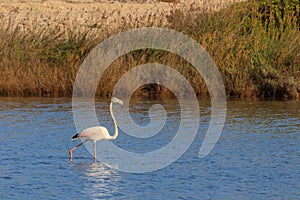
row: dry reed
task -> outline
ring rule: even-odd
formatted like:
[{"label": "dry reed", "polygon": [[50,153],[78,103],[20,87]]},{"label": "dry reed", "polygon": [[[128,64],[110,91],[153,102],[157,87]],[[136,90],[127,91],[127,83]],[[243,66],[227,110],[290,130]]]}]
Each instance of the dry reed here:
[{"label": "dry reed", "polygon": [[[267,1],[252,1],[234,4],[225,8],[217,7],[212,8],[207,5],[204,9],[191,4],[188,11],[174,8],[165,18],[160,17],[162,13],[147,13],[138,17],[130,15],[126,17],[119,16],[118,26],[108,27],[105,21],[91,19],[89,25],[82,29],[67,30],[58,23],[56,27],[52,25],[47,29],[37,29],[34,33],[25,31],[26,27],[17,26],[12,30],[6,23],[2,23],[0,30],[0,96],[44,96],[59,97],[72,95],[72,88],[79,66],[91,49],[110,35],[133,28],[149,26],[168,27],[184,33],[196,40],[208,51],[219,68],[225,84],[227,96],[235,98],[288,99],[300,99],[300,56],[299,5],[296,0],[287,7],[277,9],[273,0],[273,4],[268,6]],[[158,50],[146,49],[129,53],[116,60],[104,74],[97,90],[97,95],[103,97],[110,96],[113,88],[117,81],[122,75],[135,66],[154,62],[172,66],[188,79],[193,87],[198,97],[208,96],[206,85],[202,78],[190,64],[176,55]],[[134,95],[149,98],[173,98],[173,93],[161,85],[146,85],[138,90]],[[285,9],[285,15],[281,17],[277,14],[281,9]],[[107,18],[108,13],[104,13],[101,19]]]}]

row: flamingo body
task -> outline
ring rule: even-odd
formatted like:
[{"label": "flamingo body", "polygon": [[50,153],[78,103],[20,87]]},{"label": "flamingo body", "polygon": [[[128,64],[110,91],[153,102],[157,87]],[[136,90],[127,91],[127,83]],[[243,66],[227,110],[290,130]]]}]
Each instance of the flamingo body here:
[{"label": "flamingo body", "polygon": [[83,139],[92,141],[96,141],[104,139],[109,139],[113,136],[110,136],[108,131],[105,127],[101,126],[94,126],[96,127],[91,127],[83,130],[80,134],[77,134],[72,137],[72,140],[79,139]]}]

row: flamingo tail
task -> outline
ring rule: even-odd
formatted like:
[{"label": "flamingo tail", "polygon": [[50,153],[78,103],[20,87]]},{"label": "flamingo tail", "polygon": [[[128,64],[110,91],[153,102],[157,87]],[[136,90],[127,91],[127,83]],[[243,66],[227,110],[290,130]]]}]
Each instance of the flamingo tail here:
[{"label": "flamingo tail", "polygon": [[72,141],[73,140],[79,139],[79,134],[78,133],[72,137]]}]

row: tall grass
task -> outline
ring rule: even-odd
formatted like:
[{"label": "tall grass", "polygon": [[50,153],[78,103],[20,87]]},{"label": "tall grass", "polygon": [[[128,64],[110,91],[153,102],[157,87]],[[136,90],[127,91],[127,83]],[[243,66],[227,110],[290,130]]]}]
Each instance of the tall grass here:
[{"label": "tall grass", "polygon": [[[72,88],[79,66],[91,49],[110,35],[130,28],[146,26],[158,26],[171,28],[184,33],[196,40],[207,50],[218,66],[225,84],[228,97],[239,98],[282,99],[300,99],[300,6],[298,1],[292,0],[264,0],[262,1],[250,1],[242,3],[237,3],[224,9],[220,9],[216,12],[208,8],[204,9],[193,6],[186,12],[175,8],[167,17],[167,23],[154,14],[155,17],[146,15],[139,18],[125,18],[119,27],[113,27],[109,30],[102,28],[100,23],[96,33],[94,29],[88,29],[84,32],[77,33],[71,31],[66,34],[57,33],[55,29],[43,30],[38,34],[24,33],[16,28],[13,32],[0,28],[0,96],[72,96]],[[138,65],[155,62],[172,66],[188,79],[193,87],[198,97],[208,96],[206,85],[202,78],[192,66],[177,55],[159,50],[147,49],[129,53],[116,60],[102,76],[96,94],[103,97],[110,96],[113,88],[120,77],[129,70]],[[161,85],[145,85],[136,92],[135,96],[162,98],[168,98],[173,97],[173,93]]]}]

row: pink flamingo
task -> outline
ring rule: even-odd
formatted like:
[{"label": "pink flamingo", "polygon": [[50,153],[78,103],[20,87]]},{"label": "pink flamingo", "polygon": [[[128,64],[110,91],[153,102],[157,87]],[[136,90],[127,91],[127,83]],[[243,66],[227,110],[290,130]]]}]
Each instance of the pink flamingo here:
[{"label": "pink flamingo", "polygon": [[84,139],[83,142],[82,142],[71,149],[69,150],[70,160],[71,162],[72,160],[72,152],[76,149],[83,144],[88,141],[92,141],[93,142],[94,158],[94,162],[96,162],[96,142],[99,140],[104,140],[102,139],[109,140],[115,140],[118,136],[118,129],[116,121],[114,115],[113,116],[112,105],[114,103],[118,103],[122,105],[123,105],[123,101],[115,97],[114,96],[111,100],[110,107],[110,112],[112,119],[114,123],[115,132],[114,135],[111,136],[108,131],[104,126],[97,126],[88,128],[84,130],[79,134],[74,135],[72,138],[72,140],[81,139],[79,138]]}]

